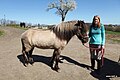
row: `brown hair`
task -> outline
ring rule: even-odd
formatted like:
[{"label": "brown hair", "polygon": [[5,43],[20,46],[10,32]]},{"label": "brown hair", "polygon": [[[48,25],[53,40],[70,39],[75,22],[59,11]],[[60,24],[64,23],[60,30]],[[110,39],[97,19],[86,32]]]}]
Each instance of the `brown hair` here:
[{"label": "brown hair", "polygon": [[93,18],[92,26],[93,26],[97,25],[95,24],[94,21],[96,17],[99,19],[99,24],[98,22],[97,27],[100,28],[100,17],[97,15],[96,14]]}]

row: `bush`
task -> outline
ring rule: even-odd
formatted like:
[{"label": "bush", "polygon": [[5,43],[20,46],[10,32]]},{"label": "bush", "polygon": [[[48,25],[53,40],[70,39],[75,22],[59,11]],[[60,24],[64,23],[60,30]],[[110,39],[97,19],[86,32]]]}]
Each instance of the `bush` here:
[{"label": "bush", "polygon": [[120,32],[120,27],[115,26],[117,27],[109,26],[105,26],[105,29],[108,31]]}]

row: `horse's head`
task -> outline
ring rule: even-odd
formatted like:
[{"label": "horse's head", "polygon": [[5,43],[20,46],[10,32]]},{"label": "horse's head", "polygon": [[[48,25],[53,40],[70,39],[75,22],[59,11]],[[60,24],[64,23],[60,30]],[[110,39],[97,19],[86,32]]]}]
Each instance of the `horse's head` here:
[{"label": "horse's head", "polygon": [[85,21],[78,21],[77,24],[74,25],[77,26],[76,33],[77,37],[80,39],[83,44],[88,42],[88,38],[87,29],[88,31],[87,26],[84,22]]}]

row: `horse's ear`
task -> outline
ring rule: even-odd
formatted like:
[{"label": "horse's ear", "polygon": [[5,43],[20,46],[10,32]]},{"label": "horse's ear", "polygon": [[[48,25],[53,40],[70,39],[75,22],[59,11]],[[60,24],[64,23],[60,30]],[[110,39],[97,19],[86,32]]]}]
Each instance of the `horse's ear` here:
[{"label": "horse's ear", "polygon": [[78,24],[80,24],[80,20],[78,20]]},{"label": "horse's ear", "polygon": [[79,19],[78,22],[79,28],[83,28],[81,26],[81,21]]}]

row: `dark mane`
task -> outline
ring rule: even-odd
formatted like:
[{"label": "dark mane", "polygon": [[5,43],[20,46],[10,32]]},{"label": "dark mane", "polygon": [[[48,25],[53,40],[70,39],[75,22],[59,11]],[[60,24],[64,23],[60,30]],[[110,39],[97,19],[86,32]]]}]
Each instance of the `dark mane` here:
[{"label": "dark mane", "polygon": [[53,28],[53,32],[55,33],[57,37],[61,39],[65,39],[68,38],[68,39],[72,36],[73,36],[75,31],[77,28],[78,27],[74,25],[77,24],[78,21],[66,21],[68,22],[63,22],[59,24]]}]

